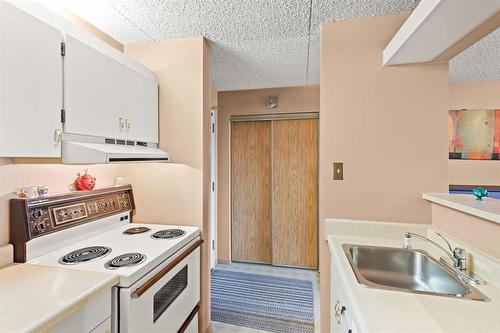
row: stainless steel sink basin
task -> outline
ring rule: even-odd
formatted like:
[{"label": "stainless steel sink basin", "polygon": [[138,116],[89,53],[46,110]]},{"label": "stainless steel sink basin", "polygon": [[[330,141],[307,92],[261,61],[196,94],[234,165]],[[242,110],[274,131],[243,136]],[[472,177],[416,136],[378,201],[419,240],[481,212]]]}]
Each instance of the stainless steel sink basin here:
[{"label": "stainless steel sink basin", "polygon": [[401,291],[459,298],[472,300],[489,301],[489,299],[478,290],[460,279],[458,275],[431,257],[427,252],[420,250],[407,250],[400,248],[344,244],[343,249],[359,283],[365,286],[372,288]]}]

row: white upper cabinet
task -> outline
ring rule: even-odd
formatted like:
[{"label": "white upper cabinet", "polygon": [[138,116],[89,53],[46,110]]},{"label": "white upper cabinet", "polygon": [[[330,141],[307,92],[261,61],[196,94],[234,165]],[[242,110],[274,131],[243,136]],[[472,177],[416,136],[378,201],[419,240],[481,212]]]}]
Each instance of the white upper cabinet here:
[{"label": "white upper cabinet", "polygon": [[[39,3],[32,1],[0,0],[0,157],[61,157],[61,132],[92,137],[93,142],[104,142],[104,138],[120,139],[158,143],[158,84],[153,72],[97,38],[54,13]],[[64,109],[64,123],[61,122],[61,109]],[[65,55],[61,54],[64,45]]]},{"label": "white upper cabinet", "polygon": [[75,134],[150,142],[158,143],[158,86],[154,73],[129,59],[124,55],[99,41],[78,39],[70,34],[65,34],[64,76],[65,98],[65,132]]},{"label": "white upper cabinet", "polygon": [[62,97],[62,60],[60,52],[62,38],[59,30],[26,13],[10,4],[0,0],[0,157],[61,157],[60,141]]}]

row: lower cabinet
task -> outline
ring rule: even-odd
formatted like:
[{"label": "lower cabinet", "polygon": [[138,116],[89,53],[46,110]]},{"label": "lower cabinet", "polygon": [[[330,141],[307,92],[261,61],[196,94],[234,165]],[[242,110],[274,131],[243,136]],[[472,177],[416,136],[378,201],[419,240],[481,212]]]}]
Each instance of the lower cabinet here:
[{"label": "lower cabinet", "polygon": [[111,333],[111,289],[102,293],[85,305],[80,309],[62,321],[49,331],[51,333]]},{"label": "lower cabinet", "polygon": [[331,304],[331,318],[330,329],[332,333],[359,333],[358,325],[356,323],[356,315],[353,313],[350,301],[345,292],[347,287],[342,278],[338,273],[338,268],[335,267],[334,260],[332,260],[331,271],[331,296],[330,300]]}]

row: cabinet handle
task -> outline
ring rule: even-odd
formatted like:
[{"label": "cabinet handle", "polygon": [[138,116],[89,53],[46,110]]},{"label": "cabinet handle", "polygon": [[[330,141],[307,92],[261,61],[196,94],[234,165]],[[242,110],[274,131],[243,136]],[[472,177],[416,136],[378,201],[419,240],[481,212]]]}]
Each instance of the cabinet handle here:
[{"label": "cabinet handle", "polygon": [[131,127],[131,123],[129,119],[126,119],[126,126],[127,132]]},{"label": "cabinet handle", "polygon": [[121,131],[124,127],[125,125],[125,119],[123,118],[119,118],[119,127]]},{"label": "cabinet handle", "polygon": [[345,313],[347,309],[347,308],[339,303],[341,302],[337,300],[337,301],[334,307],[334,314],[338,325],[339,324],[340,324],[342,317]]},{"label": "cabinet handle", "polygon": [[338,325],[341,321],[341,306],[339,301],[337,299],[337,301],[334,307],[334,315]]},{"label": "cabinet handle", "polygon": [[61,131],[60,129],[55,129],[54,134],[54,141],[56,145],[59,145],[61,141],[62,138]]}]

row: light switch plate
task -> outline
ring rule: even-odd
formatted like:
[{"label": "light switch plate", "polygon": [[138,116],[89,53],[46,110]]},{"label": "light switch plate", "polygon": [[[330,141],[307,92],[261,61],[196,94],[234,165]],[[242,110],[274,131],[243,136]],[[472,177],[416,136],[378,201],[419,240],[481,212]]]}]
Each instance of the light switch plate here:
[{"label": "light switch plate", "polygon": [[343,173],[343,162],[334,162],[333,165],[333,180],[344,180]]}]

